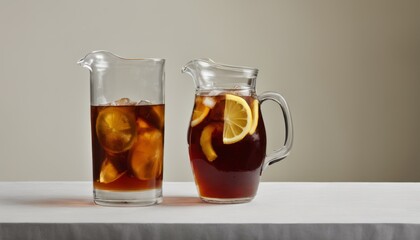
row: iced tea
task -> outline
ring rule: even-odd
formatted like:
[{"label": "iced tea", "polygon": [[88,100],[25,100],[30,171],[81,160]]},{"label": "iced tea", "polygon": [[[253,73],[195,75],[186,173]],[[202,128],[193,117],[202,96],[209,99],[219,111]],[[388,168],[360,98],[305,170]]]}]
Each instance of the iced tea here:
[{"label": "iced tea", "polygon": [[150,189],[161,188],[163,172],[164,118],[164,104],[150,105],[130,105],[100,106],[91,106],[91,113],[93,157],[93,177],[95,190],[116,191],[141,191]]},{"label": "iced tea", "polygon": [[266,150],[266,135],[257,98],[254,94],[242,95],[238,92],[228,92],[209,97],[209,94],[196,95],[194,109],[188,134],[189,153],[196,183],[201,197],[206,201],[221,199],[246,199],[251,200],[255,195],[258,187],[261,170]]}]

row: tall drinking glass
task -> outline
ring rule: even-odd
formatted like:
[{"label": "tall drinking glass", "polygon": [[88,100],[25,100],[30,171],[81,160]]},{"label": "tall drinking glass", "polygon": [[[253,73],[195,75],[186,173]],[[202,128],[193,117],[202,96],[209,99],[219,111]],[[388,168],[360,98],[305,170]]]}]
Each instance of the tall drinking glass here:
[{"label": "tall drinking glass", "polygon": [[164,138],[164,59],[128,59],[119,57],[109,52],[103,51],[95,51],[87,55],[77,63],[90,70],[91,124],[93,172],[94,202],[99,205],[114,206],[141,206],[157,204],[162,201],[163,154]]}]

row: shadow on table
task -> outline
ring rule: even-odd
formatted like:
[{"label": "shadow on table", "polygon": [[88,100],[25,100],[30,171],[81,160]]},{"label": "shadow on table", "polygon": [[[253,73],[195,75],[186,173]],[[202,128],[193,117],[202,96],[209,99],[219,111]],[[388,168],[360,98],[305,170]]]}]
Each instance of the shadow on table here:
[{"label": "shadow on table", "polygon": [[[34,206],[57,207],[88,207],[93,206],[95,205],[92,200],[80,198],[51,198],[49,199],[6,199],[9,201],[15,203],[13,204],[26,205]],[[4,198],[3,201],[5,200]]]},{"label": "shadow on table", "polygon": [[198,206],[209,205],[211,204],[207,204],[200,200],[201,199],[197,197],[179,196],[173,196],[169,197],[163,197],[163,202],[159,205],[166,206],[180,206],[178,207],[187,206]]},{"label": "shadow on table", "polygon": [[[96,206],[93,201],[93,199],[79,198],[52,198],[26,199],[10,198],[8,199],[1,199],[0,203],[1,202],[7,202],[19,205],[37,206],[44,207],[42,206],[49,207],[87,207]],[[201,201],[199,197],[181,196],[171,196],[165,197],[164,195],[162,204],[157,205],[163,207],[168,206],[172,207],[195,206],[211,206],[214,204],[208,204]]]}]

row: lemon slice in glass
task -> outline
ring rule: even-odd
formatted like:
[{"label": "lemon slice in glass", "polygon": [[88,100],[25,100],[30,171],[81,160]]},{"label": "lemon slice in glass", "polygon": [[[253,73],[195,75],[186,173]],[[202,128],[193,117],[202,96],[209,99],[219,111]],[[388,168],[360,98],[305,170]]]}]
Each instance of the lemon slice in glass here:
[{"label": "lemon slice in glass", "polygon": [[109,159],[105,159],[105,160],[102,164],[101,168],[99,181],[102,183],[110,183],[116,180],[122,176],[125,172],[126,171],[118,171],[118,170],[112,163]]},{"label": "lemon slice in glass", "polygon": [[119,109],[118,107],[108,107],[100,111],[96,121],[96,132],[100,143],[108,152],[115,153],[120,153],[128,150],[132,146],[135,139],[136,133],[136,123],[134,114],[128,111],[124,108]]},{"label": "lemon slice in glass", "polygon": [[252,113],[250,108],[247,102],[242,98],[238,96],[230,94],[226,94],[226,98],[224,114],[223,142],[225,144],[232,144],[240,141],[250,132],[252,124]]},{"label": "lemon slice in glass", "polygon": [[141,180],[149,180],[157,177],[161,175],[162,171],[163,161],[163,136],[162,132],[158,130],[153,128],[143,129],[143,133],[139,134],[138,139],[132,149],[130,162],[132,171],[137,178]]}]

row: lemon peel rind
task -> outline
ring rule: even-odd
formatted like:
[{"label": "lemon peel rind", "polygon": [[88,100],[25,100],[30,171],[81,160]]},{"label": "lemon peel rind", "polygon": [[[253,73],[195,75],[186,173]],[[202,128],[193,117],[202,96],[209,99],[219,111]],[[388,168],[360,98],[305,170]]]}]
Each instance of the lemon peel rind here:
[{"label": "lemon peel rind", "polygon": [[212,142],[212,134],[216,127],[215,125],[209,124],[211,125],[207,125],[203,130],[200,137],[200,145],[204,154],[209,162],[210,162],[214,161],[217,157],[217,155],[212,146],[211,140]]},{"label": "lemon peel rind", "polygon": [[[192,120],[190,125],[192,126],[190,127],[194,127],[201,123],[207,116],[210,110],[210,108],[206,106],[204,106],[203,111],[200,112],[202,112],[199,117]],[[193,111],[195,112],[196,110]],[[194,112],[193,114],[194,117]]]},{"label": "lemon peel rind", "polygon": [[252,123],[251,128],[249,132],[250,135],[254,134],[256,130],[258,125],[259,111],[259,103],[257,99],[254,99],[252,109]]}]

